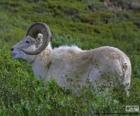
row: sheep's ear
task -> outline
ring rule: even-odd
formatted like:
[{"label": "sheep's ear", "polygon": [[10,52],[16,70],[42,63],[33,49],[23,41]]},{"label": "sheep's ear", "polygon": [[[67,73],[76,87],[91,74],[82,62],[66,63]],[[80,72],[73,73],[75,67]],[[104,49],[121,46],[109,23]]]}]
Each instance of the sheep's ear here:
[{"label": "sheep's ear", "polygon": [[35,40],[35,45],[38,49],[39,45],[41,45],[43,42],[43,36],[40,32],[37,36],[37,38]]}]

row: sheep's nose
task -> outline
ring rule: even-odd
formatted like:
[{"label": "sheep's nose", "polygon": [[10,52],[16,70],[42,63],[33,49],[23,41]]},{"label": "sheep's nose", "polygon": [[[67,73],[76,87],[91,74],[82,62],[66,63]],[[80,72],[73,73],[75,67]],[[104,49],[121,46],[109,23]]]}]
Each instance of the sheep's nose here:
[{"label": "sheep's nose", "polygon": [[15,48],[11,48],[11,51],[15,50],[13,49]]}]

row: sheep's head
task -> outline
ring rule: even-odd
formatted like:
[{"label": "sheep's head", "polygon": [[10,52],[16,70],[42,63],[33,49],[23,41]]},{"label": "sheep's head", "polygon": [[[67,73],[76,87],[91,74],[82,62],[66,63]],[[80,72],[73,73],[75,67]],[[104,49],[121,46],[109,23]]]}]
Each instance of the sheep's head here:
[{"label": "sheep's head", "polygon": [[14,45],[12,49],[11,49],[13,57],[15,58],[19,58],[27,60],[30,62],[34,59],[36,55],[40,54],[46,47],[47,46],[51,39],[51,33],[49,28],[47,24],[43,23],[34,23],[34,24],[30,26],[25,37],[19,42],[15,45]]}]

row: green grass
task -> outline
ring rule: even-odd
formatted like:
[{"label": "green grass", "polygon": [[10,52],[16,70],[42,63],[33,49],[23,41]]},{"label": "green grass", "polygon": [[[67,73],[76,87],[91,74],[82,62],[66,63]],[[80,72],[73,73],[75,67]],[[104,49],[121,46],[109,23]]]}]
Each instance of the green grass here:
[{"label": "green grass", "polygon": [[[100,6],[103,6],[103,2],[96,1],[92,3],[92,1],[86,2],[86,0],[67,0],[69,1],[61,0],[11,0],[1,0],[0,3],[0,60],[1,67],[0,70],[0,116],[9,116],[13,115],[30,116],[54,115],[61,116],[74,116],[72,115],[81,116],[89,116],[94,114],[92,113],[110,113],[125,112],[125,105],[140,105],[140,55],[139,57],[140,49],[140,29],[134,22],[140,21],[139,12],[137,11],[130,10],[119,12],[114,12],[106,8]],[[124,91],[112,91],[109,93],[104,92],[98,93],[93,91],[89,88],[83,88],[81,96],[74,96],[70,90],[66,90],[61,88],[54,82],[43,82],[35,79],[31,69],[31,66],[25,62],[21,60],[14,60],[11,56],[10,49],[15,43],[19,41],[23,38],[25,34],[27,29],[33,22],[46,22],[50,27],[53,33],[53,39],[52,43],[54,47],[62,45],[77,45],[83,49],[89,49],[99,47],[105,45],[113,46],[119,48],[123,51],[130,57],[132,64],[133,71],[130,96],[128,99],[124,94]],[[95,5],[96,11],[89,10],[89,5]]]}]

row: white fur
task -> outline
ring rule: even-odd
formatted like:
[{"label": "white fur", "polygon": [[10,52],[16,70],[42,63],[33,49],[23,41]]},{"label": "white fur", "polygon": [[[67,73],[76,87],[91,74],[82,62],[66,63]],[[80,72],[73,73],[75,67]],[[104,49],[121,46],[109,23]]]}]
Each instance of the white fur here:
[{"label": "white fur", "polygon": [[[61,46],[57,48],[52,49],[51,44],[50,42],[48,46],[47,46],[45,50],[43,50],[40,54],[36,55],[28,55],[22,52],[19,48],[25,44],[24,41],[28,38],[24,38],[20,43],[21,44],[17,43],[14,47],[14,49],[13,53],[17,53],[16,57],[14,58],[21,58],[26,60],[31,63],[32,67],[34,73],[38,79],[47,80],[55,80],[60,86],[68,88],[75,88],[73,89],[79,88],[79,87],[88,85],[90,82],[94,87],[94,85],[98,85],[102,84],[107,85],[111,84],[111,86],[115,86],[120,84],[124,85],[124,88],[128,95],[128,90],[130,86],[131,78],[131,64],[129,58],[123,52],[116,48],[107,46],[101,47],[95,49],[89,50],[82,50],[79,48],[75,46]],[[29,48],[36,49],[33,45]]]}]

